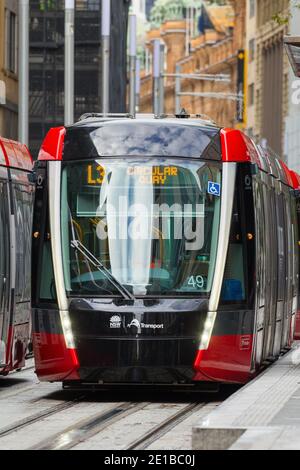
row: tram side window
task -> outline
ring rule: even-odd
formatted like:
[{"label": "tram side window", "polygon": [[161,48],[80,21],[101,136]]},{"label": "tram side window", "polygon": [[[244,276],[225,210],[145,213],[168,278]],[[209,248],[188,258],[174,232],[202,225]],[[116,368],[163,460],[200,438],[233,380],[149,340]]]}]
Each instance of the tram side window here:
[{"label": "tram side window", "polygon": [[299,236],[297,216],[297,208],[296,199],[293,197],[291,197],[291,206],[292,228],[293,246],[292,250],[293,270],[293,292],[294,296],[296,296],[298,291],[298,281],[297,277],[298,271],[298,265],[299,261],[298,256],[298,244]]},{"label": "tram side window", "polygon": [[42,247],[42,261],[40,277],[39,296],[40,301],[46,301],[50,302],[52,301],[56,301],[56,290],[54,276],[54,272],[52,256],[51,243],[48,233],[50,233],[49,224],[49,218],[47,213],[47,224],[46,222],[44,241]]},{"label": "tram side window", "polygon": [[[4,183],[0,182],[0,303],[2,307],[7,303],[4,298],[8,288],[9,284],[8,276],[9,274],[9,252],[10,254],[9,245],[10,247],[9,238],[9,230],[7,200],[8,202],[7,190]],[[0,315],[4,312],[0,311]]]},{"label": "tram side window", "polygon": [[277,208],[278,212],[277,216],[278,224],[277,231],[278,229],[278,300],[283,300],[284,296],[286,281],[286,249],[286,245],[284,228],[285,224],[284,205],[284,195],[280,194],[277,198]]},{"label": "tram side window", "polygon": [[21,184],[15,184],[14,189],[16,204],[15,208],[16,214],[16,259],[18,268],[16,272],[16,296],[17,302],[30,301],[30,287],[31,283],[30,279],[31,275],[30,267],[31,265],[30,261],[31,257],[31,232],[32,222],[33,192],[29,186]]},{"label": "tram side window", "polygon": [[293,295],[293,272],[294,264],[293,241],[293,236],[292,217],[291,210],[292,212],[290,192],[286,191],[285,196],[285,213],[286,221],[285,225],[286,229],[286,257],[285,255],[286,261],[286,287],[285,291],[286,293],[285,298],[286,296],[287,307],[289,312],[291,311],[292,307],[291,303]]},{"label": "tram side window", "polygon": [[234,201],[233,215],[232,220],[228,251],[222,288],[221,299],[222,303],[239,303],[245,300],[245,282],[244,259],[244,250],[242,233],[240,209],[239,192],[236,190]]},{"label": "tram side window", "polygon": [[266,231],[266,218],[265,209],[263,201],[263,188],[261,180],[257,179],[255,186],[255,214],[256,236],[256,250],[259,255],[257,258],[256,279],[259,283],[258,286],[258,302],[260,307],[265,306],[265,297],[266,275]]}]

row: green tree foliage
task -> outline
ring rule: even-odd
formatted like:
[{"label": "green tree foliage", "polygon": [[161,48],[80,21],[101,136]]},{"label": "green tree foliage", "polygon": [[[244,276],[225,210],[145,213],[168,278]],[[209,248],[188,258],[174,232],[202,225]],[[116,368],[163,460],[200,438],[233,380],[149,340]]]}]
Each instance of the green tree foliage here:
[{"label": "green tree foliage", "polygon": [[[286,15],[281,12],[276,12],[278,13],[274,14],[272,18],[277,24],[282,25],[288,24],[289,20],[292,16],[292,15],[291,11],[288,15]],[[300,2],[295,0],[294,0],[291,6],[294,8],[300,8]]]}]

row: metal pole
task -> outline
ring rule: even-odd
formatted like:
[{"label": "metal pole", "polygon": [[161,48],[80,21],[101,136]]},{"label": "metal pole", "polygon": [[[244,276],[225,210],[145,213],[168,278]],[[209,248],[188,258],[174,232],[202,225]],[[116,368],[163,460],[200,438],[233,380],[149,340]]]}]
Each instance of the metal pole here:
[{"label": "metal pole", "polygon": [[210,81],[226,83],[231,83],[231,79],[229,75],[217,75],[207,74],[179,73],[180,74],[172,73],[163,73],[164,77],[171,77],[175,78],[179,77],[182,79],[196,80],[205,81]]},{"label": "metal pole", "polygon": [[102,0],[102,111],[104,116],[109,113],[110,95],[110,82],[109,84],[110,76],[110,41],[111,19],[111,0]]},{"label": "metal pole", "polygon": [[140,59],[137,58],[136,61],[136,92],[135,90],[136,96],[136,109],[137,113],[139,111],[140,101],[141,80],[140,74],[141,72],[141,68]]},{"label": "metal pole", "polygon": [[19,3],[19,76],[19,121],[18,130],[19,140],[23,143],[27,145],[29,144],[29,0],[20,0]]},{"label": "metal pole", "polygon": [[145,74],[148,75],[150,74],[150,55],[148,47],[146,47],[145,65]]},{"label": "metal pole", "polygon": [[165,46],[162,42],[160,45],[160,84],[159,99],[160,103],[159,114],[164,114],[164,78],[165,58]]},{"label": "metal pole", "polygon": [[136,47],[137,25],[137,20],[136,15],[131,14],[130,17],[130,85],[129,108],[129,112],[131,116],[135,116],[136,112]]},{"label": "metal pole", "polygon": [[175,89],[175,113],[178,114],[180,113],[181,109],[181,101],[180,97],[181,89],[181,80],[180,73],[181,67],[177,63],[176,68]]},{"label": "metal pole", "polygon": [[195,11],[194,7],[191,8],[191,12],[192,20],[191,18],[192,26],[191,24],[192,32],[192,38],[196,37],[195,36]]},{"label": "metal pole", "polygon": [[74,123],[74,72],[75,68],[74,64],[75,60],[75,45],[74,32],[75,10],[75,0],[65,0],[65,88],[65,118],[64,116],[65,125],[70,125]]},{"label": "metal pole", "polygon": [[190,8],[187,8],[186,17],[186,38],[185,51],[185,55],[188,56],[189,56],[189,45],[190,39],[189,35],[190,23]]},{"label": "metal pole", "polygon": [[160,111],[160,56],[160,40],[156,38],[153,42],[153,109],[154,115],[158,116]]}]

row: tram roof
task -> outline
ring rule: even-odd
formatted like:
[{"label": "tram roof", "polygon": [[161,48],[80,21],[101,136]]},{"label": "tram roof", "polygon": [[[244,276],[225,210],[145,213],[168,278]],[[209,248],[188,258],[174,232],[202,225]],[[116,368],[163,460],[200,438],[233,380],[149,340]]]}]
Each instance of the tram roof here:
[{"label": "tram roof", "polygon": [[175,116],[167,115],[157,116],[140,114],[134,118],[126,114],[115,114],[106,116],[91,113],[85,115],[76,123],[67,127],[51,128],[42,145],[39,155],[39,160],[63,160],[63,155],[65,138],[66,134],[73,134],[77,131],[84,132],[90,128],[117,126],[125,123],[133,126],[146,124],[158,127],[163,125],[166,126],[174,126],[174,125],[201,129],[205,132],[220,135],[221,145],[222,151],[219,160],[223,162],[247,162],[255,164],[263,171],[271,175],[285,184],[295,189],[296,182],[300,188],[300,176],[298,181],[286,165],[271,149],[265,149],[257,145],[246,135],[241,131],[236,129],[222,128],[218,127],[215,123],[204,116],[198,115],[191,116],[184,114]]},{"label": "tram roof", "polygon": [[191,115],[187,114],[169,115],[164,114],[157,116],[153,114],[136,114],[135,118],[127,114],[109,114],[105,116],[101,114],[93,113],[89,113],[82,116],[72,127],[87,127],[99,124],[104,125],[108,125],[114,122],[124,123],[125,122],[134,124],[139,123],[146,123],[156,125],[178,124],[182,124],[188,126],[195,126],[204,127],[208,126],[213,128],[220,129],[218,125],[207,116],[199,114]]},{"label": "tram roof", "polygon": [[20,143],[15,141],[0,137],[0,165],[3,166],[19,169],[20,170],[31,171],[33,165],[32,158],[28,149],[26,145]]}]

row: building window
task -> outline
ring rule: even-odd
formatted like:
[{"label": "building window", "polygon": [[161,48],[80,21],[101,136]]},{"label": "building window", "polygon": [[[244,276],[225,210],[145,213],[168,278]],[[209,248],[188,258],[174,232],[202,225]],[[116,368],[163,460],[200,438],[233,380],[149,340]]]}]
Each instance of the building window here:
[{"label": "building window", "polygon": [[250,63],[254,61],[255,57],[255,39],[251,39],[249,42],[249,61]]},{"label": "building window", "polygon": [[250,18],[253,18],[255,15],[255,0],[250,0]]},{"label": "building window", "polygon": [[10,11],[11,10],[6,10],[6,69],[13,73],[17,73],[17,19],[16,14]]},{"label": "building window", "polygon": [[254,105],[254,101],[255,91],[254,83],[253,83],[251,84],[250,84],[248,88],[249,88],[248,91],[249,98],[248,100],[249,106],[253,106]]}]

